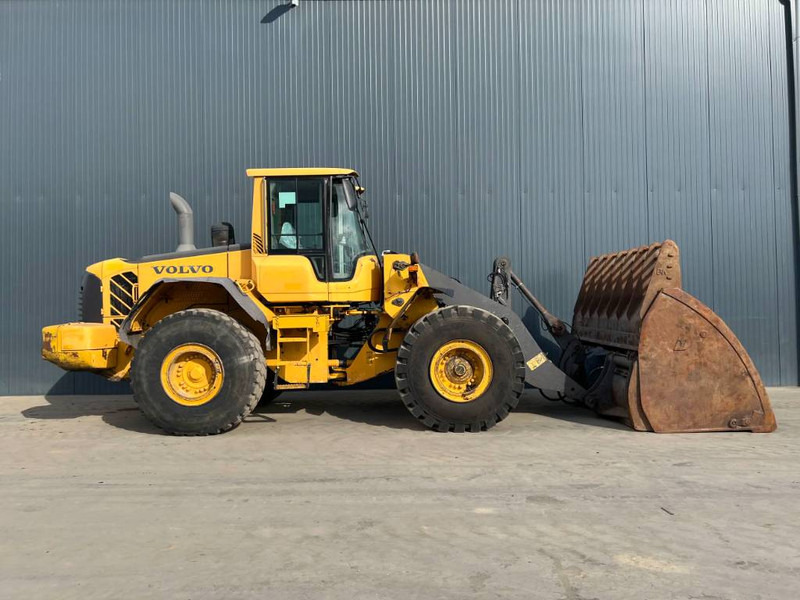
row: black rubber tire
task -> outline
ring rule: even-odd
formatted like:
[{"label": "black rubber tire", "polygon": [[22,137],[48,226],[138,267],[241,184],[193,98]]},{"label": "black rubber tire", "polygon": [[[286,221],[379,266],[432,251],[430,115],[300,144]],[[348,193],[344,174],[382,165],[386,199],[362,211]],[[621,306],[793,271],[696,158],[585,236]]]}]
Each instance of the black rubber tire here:
[{"label": "black rubber tire", "polygon": [[[236,427],[253,410],[261,396],[266,381],[266,363],[260,342],[255,335],[230,316],[212,309],[188,309],[168,316],[155,324],[144,336],[135,352],[131,367],[131,382],[134,398],[143,414],[153,423],[167,432],[178,435],[211,435],[226,432]],[[166,356],[174,347],[186,343],[204,344],[215,351],[220,358],[224,371],[223,385],[216,397],[201,406],[184,406],[172,400],[163,389],[160,377],[161,365]]]},{"label": "black rubber tire", "polygon": [[[406,335],[399,349],[395,373],[396,384],[402,400],[412,415],[434,430],[456,432],[476,432],[489,429],[507,416],[517,405],[524,387],[525,371],[524,358],[516,337],[508,326],[498,317],[482,309],[468,306],[449,306],[429,314],[415,323]],[[431,382],[429,368],[434,354],[442,345],[456,339],[467,339],[480,344],[487,352],[492,362],[494,374],[488,389],[479,398],[467,403],[452,402],[439,394]]]},{"label": "black rubber tire", "polygon": [[271,404],[282,394],[283,390],[278,390],[274,389],[274,382],[276,375],[271,369],[267,369],[266,382],[263,392],[257,406],[267,406]]}]

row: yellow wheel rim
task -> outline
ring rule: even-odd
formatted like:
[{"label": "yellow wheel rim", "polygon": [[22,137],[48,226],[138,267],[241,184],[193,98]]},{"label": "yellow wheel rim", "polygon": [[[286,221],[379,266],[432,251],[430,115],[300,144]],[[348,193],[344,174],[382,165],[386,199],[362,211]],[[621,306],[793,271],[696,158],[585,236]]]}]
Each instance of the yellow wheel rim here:
[{"label": "yellow wheel rim", "polygon": [[211,348],[200,344],[184,344],[178,346],[168,353],[162,363],[160,376],[163,389],[174,402],[184,406],[200,406],[212,400],[218,393],[222,386],[224,373],[220,358]]},{"label": "yellow wheel rim", "polygon": [[430,376],[433,386],[440,395],[449,401],[461,403],[466,403],[478,399],[488,388],[493,378],[493,368],[491,359],[485,349],[474,341],[459,339],[450,342],[440,347],[431,359],[430,368]]}]

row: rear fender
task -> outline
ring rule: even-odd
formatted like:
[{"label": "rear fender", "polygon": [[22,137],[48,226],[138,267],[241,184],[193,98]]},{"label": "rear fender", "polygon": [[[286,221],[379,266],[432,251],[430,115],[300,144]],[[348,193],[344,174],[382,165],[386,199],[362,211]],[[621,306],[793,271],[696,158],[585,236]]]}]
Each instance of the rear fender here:
[{"label": "rear fender", "polygon": [[[147,325],[152,326],[160,317],[156,314],[154,319],[148,319],[152,311],[161,304],[168,301],[168,293],[173,291],[184,296],[182,302],[187,306],[181,306],[169,311],[164,315],[193,306],[219,307],[230,306],[231,302],[240,309],[256,324],[264,328],[262,335],[267,350],[271,349],[270,324],[273,315],[269,310],[256,300],[251,291],[243,289],[229,278],[197,277],[192,279],[164,278],[154,283],[140,298],[129,314],[121,323],[118,336],[122,342],[136,348]],[[217,294],[204,293],[193,302],[186,298],[186,291],[196,284],[212,285]]]}]

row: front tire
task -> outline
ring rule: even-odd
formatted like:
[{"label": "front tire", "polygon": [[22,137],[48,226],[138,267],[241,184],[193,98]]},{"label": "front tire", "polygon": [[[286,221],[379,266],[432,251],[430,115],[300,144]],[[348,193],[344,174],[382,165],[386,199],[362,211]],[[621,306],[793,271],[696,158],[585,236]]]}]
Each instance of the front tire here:
[{"label": "front tire", "polygon": [[255,335],[230,316],[212,309],[189,309],[168,316],[155,324],[144,336],[135,352],[131,368],[131,384],[135,400],[146,417],[163,430],[177,435],[213,435],[234,429],[252,411],[261,396],[266,381],[266,365],[261,345]]},{"label": "front tire", "polygon": [[506,417],[517,405],[524,387],[525,367],[523,355],[515,335],[501,319],[485,310],[468,306],[450,306],[426,315],[410,329],[399,349],[395,377],[400,397],[412,415],[434,430],[458,432],[487,430]]}]

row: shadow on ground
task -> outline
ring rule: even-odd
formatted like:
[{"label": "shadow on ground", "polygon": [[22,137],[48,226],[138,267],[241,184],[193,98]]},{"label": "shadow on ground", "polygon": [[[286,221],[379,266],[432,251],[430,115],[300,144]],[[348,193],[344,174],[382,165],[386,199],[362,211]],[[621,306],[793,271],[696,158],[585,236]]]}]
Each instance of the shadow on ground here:
[{"label": "shadow on ground", "polygon": [[[378,427],[424,431],[425,427],[409,414],[393,390],[360,391],[354,392],[322,391],[284,393],[271,404],[260,404],[246,420],[247,423],[274,423],[277,415],[304,412],[313,415],[329,415],[342,420]],[[66,396],[50,394],[44,397],[46,404],[25,409],[21,414],[27,419],[71,419],[89,416],[100,416],[108,425],[139,433],[165,435],[162,431],[153,425],[140,413],[130,395],[109,396]],[[526,391],[515,412],[535,414],[543,417],[586,425],[618,429],[628,429],[620,423],[600,418],[588,410],[544,399],[534,391]]]},{"label": "shadow on ground", "polygon": [[20,413],[25,417],[31,419],[56,420],[63,419],[72,419],[89,416],[100,416],[104,422],[115,427],[141,433],[164,435],[162,431],[153,425],[142,415],[131,396],[127,395],[101,396],[80,396],[74,395],[66,396],[49,394],[43,397],[47,404],[28,408]]},{"label": "shadow on ground", "polygon": [[304,412],[313,415],[321,415],[326,414],[344,420],[380,427],[423,431],[428,429],[411,415],[401,402],[396,392],[392,390],[377,390],[373,392],[363,391],[353,394],[342,391],[331,392],[323,391],[316,393],[298,394],[284,393],[271,403],[258,405],[248,421],[255,420],[281,414]]},{"label": "shadow on ground", "polygon": [[527,413],[534,414],[544,417],[585,425],[630,431],[628,427],[620,422],[610,419],[600,417],[592,411],[584,407],[568,404],[562,401],[554,401],[548,400],[535,391],[528,389],[521,399],[519,404],[513,413]]}]

